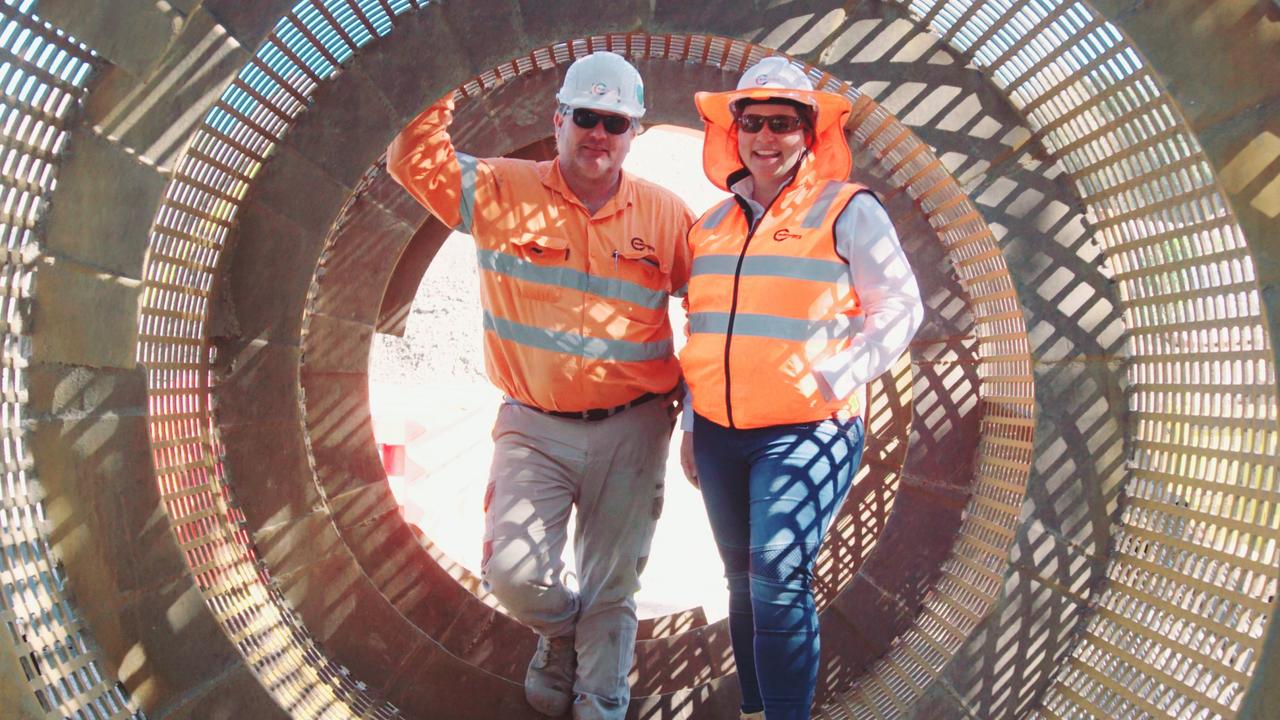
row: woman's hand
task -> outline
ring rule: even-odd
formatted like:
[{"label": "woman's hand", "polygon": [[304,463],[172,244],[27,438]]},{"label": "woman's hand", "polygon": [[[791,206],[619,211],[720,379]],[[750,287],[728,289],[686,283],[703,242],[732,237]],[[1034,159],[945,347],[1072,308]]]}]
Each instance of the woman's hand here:
[{"label": "woman's hand", "polygon": [[681,443],[680,450],[680,463],[686,477],[693,487],[700,488],[694,456],[693,450],[694,432],[684,432]]}]

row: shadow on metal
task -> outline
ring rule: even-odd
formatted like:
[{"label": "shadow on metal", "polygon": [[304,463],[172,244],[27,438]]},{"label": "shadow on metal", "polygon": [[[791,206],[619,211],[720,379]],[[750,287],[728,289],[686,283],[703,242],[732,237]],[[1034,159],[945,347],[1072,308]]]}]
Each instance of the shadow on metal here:
[{"label": "shadow on metal", "polygon": [[[825,648],[820,717],[1272,717],[1277,709],[1275,616],[1277,461],[1275,350],[1280,188],[1280,81],[1265,74],[1280,44],[1273,4],[1245,0],[960,2],[605,5],[328,0],[131,5],[103,3],[11,1],[0,6],[6,124],[3,398],[5,451],[0,609],[10,640],[0,643],[0,701],[25,717],[527,717],[518,682],[533,639],[481,593],[473,579],[398,518],[372,442],[365,375],[370,337],[399,327],[410,292],[443,237],[377,167],[385,143],[427,102],[458,86],[469,99],[459,145],[483,155],[535,150],[547,135],[550,89],[570,58],[603,46],[632,56],[650,81],[656,120],[692,125],[691,91],[726,86],[762,52],[782,51],[812,65],[817,83],[853,97],[858,174],[884,196],[927,293],[928,323],[905,360],[871,388],[874,445],[819,566]],[[725,631],[692,609],[647,623],[638,650],[632,718],[733,717],[736,688]]]}]

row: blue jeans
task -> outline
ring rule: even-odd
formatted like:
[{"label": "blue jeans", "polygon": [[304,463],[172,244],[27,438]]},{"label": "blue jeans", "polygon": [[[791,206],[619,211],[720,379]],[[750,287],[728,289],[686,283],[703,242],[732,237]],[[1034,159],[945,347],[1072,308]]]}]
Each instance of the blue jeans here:
[{"label": "blue jeans", "polygon": [[825,533],[848,493],[864,448],[864,426],[861,417],[745,430],[727,429],[699,416],[695,418],[694,451],[702,495],[725,570],[729,591],[729,631],[743,696],[743,713],[765,711],[767,720],[808,720],[819,669],[819,627],[811,586],[816,557]]}]

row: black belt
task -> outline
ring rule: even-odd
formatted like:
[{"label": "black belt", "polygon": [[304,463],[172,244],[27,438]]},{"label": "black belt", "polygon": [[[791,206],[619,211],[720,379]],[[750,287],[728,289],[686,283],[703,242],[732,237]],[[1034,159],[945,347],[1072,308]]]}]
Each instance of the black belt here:
[{"label": "black belt", "polygon": [[572,412],[562,411],[540,410],[540,412],[557,417],[590,421],[599,421],[610,417],[629,409],[640,405],[656,398],[662,397],[667,394],[661,394],[650,392],[642,395],[625,404],[610,408],[598,408]]}]

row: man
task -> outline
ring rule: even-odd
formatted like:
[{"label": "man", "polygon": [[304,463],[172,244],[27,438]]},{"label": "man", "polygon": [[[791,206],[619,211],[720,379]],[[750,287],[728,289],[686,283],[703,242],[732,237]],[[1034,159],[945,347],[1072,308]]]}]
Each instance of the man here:
[{"label": "man", "polygon": [[[665,460],[673,423],[672,399],[680,380],[667,313],[667,296],[685,288],[690,272],[685,236],[694,216],[677,196],[620,170],[644,111],[642,80],[634,67],[616,53],[600,52],[576,60],[567,71],[553,119],[558,158],[549,162],[474,158],[454,151],[447,130],[454,103],[449,96],[421,113],[393,142],[387,152],[388,172],[443,222],[475,237],[480,267],[487,375],[507,395],[494,426],[495,453],[485,500],[486,528],[481,577],[510,613],[541,636],[525,680],[526,698],[537,711],[557,717],[572,707],[575,720],[621,719],[625,714],[637,624],[634,598],[662,502]],[[576,593],[562,582],[567,520],[573,504],[578,512],[574,538],[579,589]]]}]

